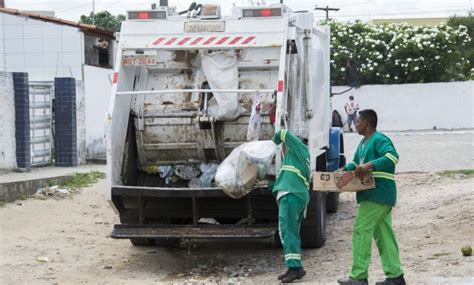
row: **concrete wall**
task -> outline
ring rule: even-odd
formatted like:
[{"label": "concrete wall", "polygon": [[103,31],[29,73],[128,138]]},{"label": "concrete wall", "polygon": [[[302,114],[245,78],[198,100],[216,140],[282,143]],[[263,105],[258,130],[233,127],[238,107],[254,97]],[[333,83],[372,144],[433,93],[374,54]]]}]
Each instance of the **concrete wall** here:
[{"label": "concrete wall", "polygon": [[16,149],[15,132],[15,115],[14,96],[13,81],[11,73],[0,72],[0,168],[11,169],[16,167],[16,157],[15,153]]},{"label": "concrete wall", "polygon": [[84,68],[85,86],[85,107],[86,157],[88,159],[105,159],[105,116],[108,109],[111,92],[111,84],[108,76],[113,73],[113,69],[100,68],[86,65]]},{"label": "concrete wall", "polygon": [[[342,95],[337,95],[333,97],[333,108],[339,112],[345,121],[347,116],[344,110],[344,105],[348,100],[348,96],[353,95],[359,103],[361,109],[374,109],[379,115],[379,130],[423,130],[436,128],[439,129],[455,129],[474,128],[473,94],[474,81],[467,81],[463,82],[432,83],[418,84],[388,85],[369,85],[354,89]],[[333,92],[341,92],[348,87],[333,87]]]},{"label": "concrete wall", "polygon": [[84,35],[78,28],[35,20],[27,17],[17,16],[0,13],[0,70],[6,72],[29,72],[29,81],[54,81],[54,77],[74,77],[78,80],[82,80],[82,65],[84,62]]}]

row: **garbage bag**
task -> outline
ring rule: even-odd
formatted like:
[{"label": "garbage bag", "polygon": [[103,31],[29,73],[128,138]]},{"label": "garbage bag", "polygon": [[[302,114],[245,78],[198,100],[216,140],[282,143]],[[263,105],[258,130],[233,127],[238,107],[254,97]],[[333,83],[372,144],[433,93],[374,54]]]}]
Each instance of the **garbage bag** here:
[{"label": "garbage bag", "polygon": [[202,173],[201,177],[200,178],[200,186],[203,187],[210,187],[213,180],[216,174],[219,165],[214,163],[201,163],[200,169]]},{"label": "garbage bag", "polygon": [[175,167],[175,175],[185,180],[190,180],[198,176],[200,172],[195,168],[191,165],[179,165]]},{"label": "garbage bag", "polygon": [[257,93],[253,104],[250,118],[247,133],[247,141],[257,141],[259,138],[261,126],[261,118],[260,114],[261,106],[259,93]]},{"label": "garbage bag", "polygon": [[245,143],[233,150],[229,155],[219,166],[216,173],[215,178],[217,185],[221,187],[224,192],[229,196],[236,199],[240,198],[252,191],[253,184],[257,178],[262,179],[264,178],[270,166],[276,151],[277,147],[272,141],[266,140],[264,141],[257,141]]},{"label": "garbage bag", "polygon": [[[231,56],[227,53],[222,51],[201,55],[201,64],[202,70],[212,90],[213,89],[238,89],[238,71],[237,60],[235,56]],[[219,121],[234,120],[240,116],[245,111],[244,108],[239,105],[237,93],[234,92],[230,93],[213,93],[213,98],[208,103],[208,114]]]}]

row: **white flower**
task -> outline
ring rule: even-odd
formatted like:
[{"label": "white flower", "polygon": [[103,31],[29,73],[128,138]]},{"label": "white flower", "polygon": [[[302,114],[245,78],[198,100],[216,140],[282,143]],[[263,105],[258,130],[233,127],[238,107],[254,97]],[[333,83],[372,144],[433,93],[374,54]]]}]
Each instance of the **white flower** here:
[{"label": "white flower", "polygon": [[393,78],[396,80],[398,80],[398,77],[396,76]]},{"label": "white flower", "polygon": [[373,67],[371,66],[370,65],[369,70],[373,70]]},{"label": "white flower", "polygon": [[374,66],[378,66],[378,63],[376,62],[374,62]]},{"label": "white flower", "polygon": [[412,58],[407,58],[407,62],[411,62],[412,60]]},{"label": "white flower", "polygon": [[343,72],[344,70],[345,72],[345,68],[343,67],[339,70]]},{"label": "white flower", "polygon": [[379,76],[381,74],[377,72],[376,75]]},{"label": "white flower", "polygon": [[377,59],[382,59],[383,57],[381,54],[377,56]]},{"label": "white flower", "polygon": [[419,67],[417,66],[415,67],[414,68],[415,71],[419,70]]},{"label": "white flower", "polygon": [[385,77],[387,78],[390,78],[390,75],[388,74],[387,73]]},{"label": "white flower", "polygon": [[440,57],[441,56],[437,55],[434,57],[436,60],[440,59]]}]

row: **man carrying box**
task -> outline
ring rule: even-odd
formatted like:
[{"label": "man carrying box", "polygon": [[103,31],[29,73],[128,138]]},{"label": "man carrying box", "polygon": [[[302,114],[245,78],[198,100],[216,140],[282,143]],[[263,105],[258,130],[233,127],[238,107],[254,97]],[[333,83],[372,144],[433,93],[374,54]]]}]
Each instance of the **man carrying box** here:
[{"label": "man carrying box", "polygon": [[286,147],[284,158],[281,167],[277,173],[277,178],[272,190],[273,195],[276,197],[279,210],[279,234],[284,250],[285,264],[288,269],[287,272],[277,277],[284,283],[289,283],[293,281],[304,277],[306,273],[303,268],[301,260],[301,246],[300,229],[305,210],[308,204],[309,200],[310,159],[308,147],[302,140],[286,130],[279,130],[272,139],[276,145],[283,143]]},{"label": "man carrying box", "polygon": [[352,243],[352,268],[350,277],[338,280],[340,285],[357,285],[368,284],[368,270],[371,258],[371,248],[372,238],[374,238],[380,255],[384,272],[387,277],[385,281],[377,282],[376,285],[405,285],[396,237],[392,227],[392,209],[396,202],[396,185],[394,177],[395,167],[398,162],[399,157],[390,139],[376,130],[377,124],[377,113],[373,110],[368,109],[359,112],[359,116],[356,123],[357,132],[364,137],[358,146],[353,159],[343,169],[347,171],[355,171],[356,176],[361,177],[372,170],[376,188],[358,192],[356,197],[359,206],[353,228]]}]

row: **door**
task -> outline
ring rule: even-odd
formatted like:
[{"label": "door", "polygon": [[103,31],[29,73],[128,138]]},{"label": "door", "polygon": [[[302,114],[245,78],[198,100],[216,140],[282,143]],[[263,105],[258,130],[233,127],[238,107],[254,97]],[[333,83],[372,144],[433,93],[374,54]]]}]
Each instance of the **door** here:
[{"label": "door", "polygon": [[37,166],[48,165],[51,163],[52,137],[51,131],[52,117],[52,107],[53,83],[49,82],[30,82],[29,86],[30,112],[30,131],[31,153],[31,166]]}]

